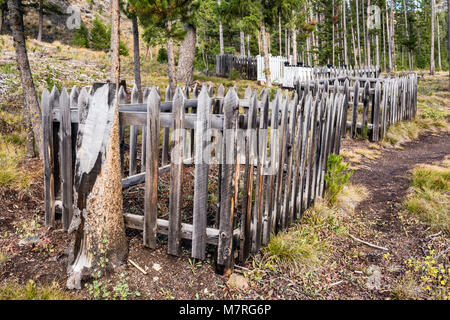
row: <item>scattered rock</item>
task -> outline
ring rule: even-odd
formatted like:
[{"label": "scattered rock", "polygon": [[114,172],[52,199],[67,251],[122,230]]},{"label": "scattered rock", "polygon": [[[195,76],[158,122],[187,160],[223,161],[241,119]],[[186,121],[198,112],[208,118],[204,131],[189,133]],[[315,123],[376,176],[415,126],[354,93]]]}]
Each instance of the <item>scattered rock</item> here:
[{"label": "scattered rock", "polygon": [[375,265],[371,265],[367,270],[367,275],[368,273],[369,277],[366,284],[369,290],[377,290],[381,289],[381,271],[379,267]]},{"label": "scattered rock", "polygon": [[155,271],[160,271],[162,268],[159,264],[155,263],[154,263],[152,267]]},{"label": "scattered rock", "polygon": [[24,238],[19,241],[18,245],[22,247],[27,245],[34,244],[38,243],[40,240],[39,236],[35,235],[36,236],[32,236],[26,237]]},{"label": "scattered rock", "polygon": [[227,284],[231,286],[243,290],[241,289],[246,289],[249,287],[247,278],[244,277],[244,276],[234,273],[232,273],[227,283]]}]

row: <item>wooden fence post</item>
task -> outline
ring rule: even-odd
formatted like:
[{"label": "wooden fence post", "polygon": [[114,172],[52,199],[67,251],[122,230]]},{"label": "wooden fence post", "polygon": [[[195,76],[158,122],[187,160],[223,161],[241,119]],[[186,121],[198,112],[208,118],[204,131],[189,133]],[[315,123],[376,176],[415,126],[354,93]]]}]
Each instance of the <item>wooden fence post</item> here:
[{"label": "wooden fence post", "polygon": [[277,149],[279,147],[278,136],[278,127],[279,109],[282,103],[282,94],[280,89],[278,89],[277,92],[272,109],[271,119],[270,134],[270,172],[266,171],[267,178],[269,181],[266,192],[265,207],[264,217],[263,220],[264,224],[263,229],[263,244],[268,243],[273,227],[273,204],[274,190],[276,182],[276,159],[278,154]]},{"label": "wooden fence post", "polygon": [[146,146],[147,154],[146,152],[145,165],[146,169],[145,174],[145,187],[144,210],[144,233],[143,238],[144,246],[154,249],[156,248],[157,226],[157,222],[158,208],[157,204],[158,200],[158,180],[160,131],[160,97],[155,87],[153,87],[147,99],[147,107]]},{"label": "wooden fence post", "polygon": [[[207,143],[207,134],[210,127],[210,121],[211,99],[208,94],[206,87],[204,85],[198,97],[197,117],[195,133],[195,157],[194,161],[195,167],[194,177],[195,181],[194,190],[193,219],[192,250],[191,257],[199,259],[205,260],[206,240],[207,214],[208,187],[209,157],[204,158],[204,154]],[[194,137],[191,135],[192,141]]]},{"label": "wooden fence post", "polygon": [[61,197],[61,179],[60,156],[60,122],[53,122],[53,109],[60,109],[60,93],[57,87],[54,85],[50,94],[50,103],[51,117],[50,121],[52,122],[52,135],[53,139],[52,143],[53,151],[53,161],[54,183],[54,188],[55,198]]},{"label": "wooden fence post", "polygon": [[356,138],[357,134],[357,123],[358,109],[359,95],[359,91],[360,85],[358,79],[355,83],[354,87],[353,102],[352,118],[351,131],[351,136],[352,138]]},{"label": "wooden fence post", "polygon": [[[259,249],[261,245],[264,208],[264,197],[265,191],[263,188],[264,176],[266,164],[267,140],[268,119],[269,107],[269,94],[267,90],[262,91],[259,119],[259,130],[257,136],[258,149],[257,150],[258,154],[257,158],[258,160],[258,164],[256,178],[256,184],[255,205],[253,215],[252,246],[252,252],[256,253]],[[266,224],[264,221],[264,228]]]},{"label": "wooden fence post", "polygon": [[224,122],[223,129],[224,133],[221,158],[222,164],[222,177],[221,190],[220,209],[219,240],[217,258],[218,271],[225,274],[231,273],[234,265],[233,260],[233,236],[234,214],[234,204],[236,200],[234,197],[235,183],[235,160],[237,159],[236,150],[236,126],[239,103],[238,97],[234,88],[230,88],[227,93],[224,100]]},{"label": "wooden fence post", "polygon": [[173,138],[173,146],[171,155],[170,174],[170,186],[169,209],[169,228],[168,249],[168,253],[179,257],[181,249],[180,240],[181,242],[181,219],[182,191],[184,167],[184,123],[185,101],[183,94],[180,88],[177,86],[173,100],[173,105],[172,109],[174,121],[174,125],[172,134]]},{"label": "wooden fence post", "polygon": [[246,165],[245,163],[244,186],[244,191],[241,218],[240,255],[240,261],[244,262],[247,258],[250,252],[251,242],[250,225],[252,220],[253,182],[253,177],[255,162],[257,156],[255,148],[257,145],[256,125],[258,104],[256,91],[255,90],[249,98],[248,96],[249,102],[247,128],[246,136],[245,155]]},{"label": "wooden fence post", "polygon": [[[141,161],[141,173],[146,171],[145,170],[146,166],[147,144],[147,126],[143,126],[142,129],[142,142]],[[148,97],[151,91],[149,87],[145,87],[143,94],[143,104],[147,104]]]},{"label": "wooden fence post", "polygon": [[65,87],[63,89],[60,98],[60,157],[61,179],[62,201],[62,219],[63,229],[67,232],[72,218],[73,194],[73,184],[72,180],[73,178],[72,165],[72,140],[71,135],[72,131],[71,124],[70,102],[68,93]]},{"label": "wooden fence post", "polygon": [[296,91],[292,100],[289,105],[290,116],[289,117],[289,126],[287,134],[286,145],[287,143],[286,150],[287,178],[285,187],[284,196],[281,214],[282,218],[282,228],[285,229],[293,222],[293,212],[289,209],[291,209],[290,203],[292,187],[293,176],[294,172],[295,160],[295,152],[298,151],[294,149],[295,144],[295,140],[294,140],[297,127],[297,114],[298,96]]},{"label": "wooden fence post", "polygon": [[[124,137],[125,131],[125,126],[120,125],[120,130],[119,134],[120,142],[120,149],[121,169],[121,175],[124,176],[124,159],[125,149],[124,151],[125,145],[125,141]],[[119,98],[119,104],[126,104],[126,94],[124,86],[120,86],[119,91],[119,95],[118,100]]]},{"label": "wooden fence post", "polygon": [[[132,125],[130,127],[130,141],[129,148],[130,146],[129,167],[129,175],[135,175],[137,166],[136,162],[137,156],[137,142],[138,130],[138,126]],[[139,99],[140,93],[136,85],[134,85],[131,94],[131,102],[132,104],[136,104],[141,103],[140,98]]]},{"label": "wooden fence post", "polygon": [[380,113],[381,93],[381,85],[380,81],[376,81],[373,111],[373,122],[372,137],[372,141],[377,141],[379,140],[380,120]]},{"label": "wooden fence post", "polygon": [[53,226],[55,219],[55,190],[54,169],[53,136],[53,131],[52,110],[50,104],[50,94],[45,88],[42,93],[41,101],[42,115],[43,138],[44,148],[44,190],[45,212],[45,226]]},{"label": "wooden fence post", "polygon": [[310,129],[310,125],[312,116],[313,102],[311,93],[308,93],[305,97],[304,114],[302,127],[303,129],[301,146],[301,161],[300,165],[299,185],[298,197],[297,201],[298,203],[297,207],[299,208],[296,218],[300,218],[305,209],[304,200],[305,196],[305,176],[306,158],[308,145],[307,144],[308,140],[308,136]]},{"label": "wooden fence post", "polygon": [[362,100],[363,100],[363,114],[361,126],[361,135],[364,139],[368,138],[368,116],[370,97],[370,84],[367,80],[364,85]]}]

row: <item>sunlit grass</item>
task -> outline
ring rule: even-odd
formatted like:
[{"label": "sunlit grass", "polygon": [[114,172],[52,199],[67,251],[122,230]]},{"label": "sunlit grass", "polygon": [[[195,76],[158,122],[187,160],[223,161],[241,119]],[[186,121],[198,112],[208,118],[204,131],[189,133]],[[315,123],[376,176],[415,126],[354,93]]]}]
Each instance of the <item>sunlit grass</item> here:
[{"label": "sunlit grass", "polygon": [[441,231],[450,236],[450,159],[448,158],[439,165],[423,165],[416,168],[412,171],[413,175],[410,191],[404,204],[405,208],[405,214],[412,217],[416,218],[430,226],[433,231]]},{"label": "sunlit grass", "polygon": [[15,283],[11,283],[0,285],[0,300],[73,300],[80,299],[76,296],[62,289],[60,287],[57,283],[53,283],[50,285],[37,285],[33,280],[29,280],[26,285],[20,285]]},{"label": "sunlit grass", "polygon": [[363,186],[355,185],[346,185],[342,192],[338,194],[336,203],[333,207],[326,201],[322,199],[317,199],[313,207],[307,210],[304,214],[301,219],[285,231],[280,232],[276,235],[272,235],[270,242],[262,249],[262,260],[270,262],[281,268],[292,271],[307,270],[314,269],[322,265],[333,250],[332,237],[346,234],[347,230],[343,222],[352,215],[357,205],[368,196],[368,192]]},{"label": "sunlit grass", "polygon": [[20,188],[26,188],[29,184],[29,175],[27,174],[20,168],[19,163],[25,156],[25,135],[21,127],[21,117],[14,113],[4,111],[0,111],[0,128],[2,131],[7,133],[0,134],[0,187],[13,186]]}]

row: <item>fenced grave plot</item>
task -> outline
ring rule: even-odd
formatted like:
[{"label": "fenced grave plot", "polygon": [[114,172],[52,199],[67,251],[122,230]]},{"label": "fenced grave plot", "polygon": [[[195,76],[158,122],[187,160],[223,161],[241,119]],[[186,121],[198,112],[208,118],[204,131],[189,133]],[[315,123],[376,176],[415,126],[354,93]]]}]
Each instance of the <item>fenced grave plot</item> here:
[{"label": "fenced grave plot", "polygon": [[242,79],[249,80],[257,80],[257,60],[255,57],[237,56],[230,54],[226,54],[222,55],[216,55],[216,75],[222,77],[230,77],[233,75],[233,71],[237,72]]},{"label": "fenced grave plot", "polygon": [[351,138],[368,138],[372,141],[378,141],[384,138],[387,128],[391,125],[399,121],[406,120],[411,120],[415,117],[417,109],[417,74],[407,74],[400,77],[390,78],[340,77],[323,79],[312,81],[297,81],[296,86],[296,91],[317,92],[342,92],[346,97],[346,104],[348,107],[344,109],[345,128],[342,132],[345,138],[348,128],[348,133]]},{"label": "fenced grave plot", "polygon": [[[242,98],[237,95],[235,88],[231,88],[226,92],[222,84],[216,91],[211,87],[177,88],[173,95],[169,87],[163,102],[159,88],[146,88],[143,95],[145,103],[136,102],[136,88],[132,90],[130,104],[123,86],[118,95],[122,146],[122,185],[124,197],[124,219],[127,227],[143,231],[143,242],[146,247],[156,248],[158,235],[167,235],[168,254],[179,255],[183,239],[191,243],[191,257],[205,260],[206,245],[216,247],[216,263],[218,272],[229,272],[237,261],[242,262],[270,241],[270,235],[291,225],[326,190],[325,177],[328,156],[332,153],[339,154],[341,136],[345,135],[349,107],[363,103],[363,114],[368,114],[370,92],[374,100],[397,101],[395,90],[381,92],[380,83],[386,84],[376,78],[373,89],[367,80],[363,86],[358,85],[360,79],[339,79],[299,83],[295,92],[278,90],[271,101],[268,88],[258,93],[248,88]],[[56,191],[55,184],[62,190],[70,190],[74,158],[78,156],[75,144],[77,132],[71,129],[76,127],[79,119],[78,106],[92,103],[86,88],[80,91],[74,86],[69,99],[59,97],[57,88],[42,97],[45,123],[47,127],[45,137],[49,144],[45,164],[46,224],[55,224],[55,210],[70,210],[72,201],[70,193]],[[414,95],[405,93],[414,83],[415,76],[407,76],[403,82],[404,105],[389,113],[385,111],[385,117],[403,114],[414,115]],[[65,229],[70,221],[70,212],[62,217]],[[57,148],[66,135],[64,142],[65,148]],[[366,95],[359,94],[364,88]],[[59,129],[65,135],[58,135]]]}]

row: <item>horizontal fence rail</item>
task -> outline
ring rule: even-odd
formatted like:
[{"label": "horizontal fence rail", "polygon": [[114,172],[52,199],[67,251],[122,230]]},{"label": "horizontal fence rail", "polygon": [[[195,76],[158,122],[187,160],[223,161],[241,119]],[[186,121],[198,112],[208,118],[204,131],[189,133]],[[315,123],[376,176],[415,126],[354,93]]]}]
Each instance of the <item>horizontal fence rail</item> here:
[{"label": "horizontal fence rail", "polygon": [[[331,153],[339,154],[341,137],[345,136],[348,128],[352,137],[363,134],[366,127],[373,140],[381,139],[388,125],[400,120],[413,119],[416,111],[416,76],[411,74],[400,78],[360,80],[356,77],[330,78],[314,81],[297,79],[294,91],[277,90],[273,97],[268,89],[257,92],[248,87],[243,97],[239,97],[234,87],[226,91],[223,84],[215,90],[209,85],[179,88],[173,93],[167,87],[163,101],[160,88],[144,88],[143,103],[139,103],[137,89],[133,88],[129,99],[123,85],[118,93],[119,107],[122,172],[122,189],[127,190],[139,185],[145,189],[143,197],[144,207],[141,212],[123,212],[126,227],[143,231],[143,245],[156,249],[158,235],[167,235],[169,255],[180,255],[183,238],[191,242],[191,257],[205,260],[207,246],[216,246],[217,271],[223,272],[233,267],[236,258],[240,262],[269,242],[271,234],[287,228],[325,192],[326,163]],[[55,225],[55,212],[61,212],[63,228],[67,230],[71,221],[73,206],[73,175],[77,149],[76,145],[81,106],[92,104],[92,98],[99,85],[89,89],[73,87],[70,91],[63,88],[61,95],[56,87],[49,93],[44,90],[41,101],[42,107],[45,150],[44,158],[45,220],[47,225]],[[192,195],[192,207],[183,207],[184,186],[193,183]],[[158,185],[165,181],[168,187],[168,199],[164,200]],[[161,212],[160,201],[168,201],[167,211]],[[186,181],[190,174],[192,182]],[[362,113],[356,112],[362,106]],[[188,215],[190,220],[183,220]]]}]

